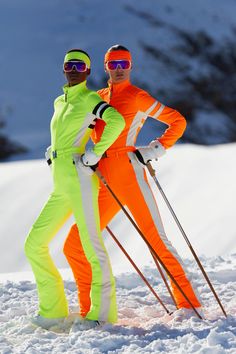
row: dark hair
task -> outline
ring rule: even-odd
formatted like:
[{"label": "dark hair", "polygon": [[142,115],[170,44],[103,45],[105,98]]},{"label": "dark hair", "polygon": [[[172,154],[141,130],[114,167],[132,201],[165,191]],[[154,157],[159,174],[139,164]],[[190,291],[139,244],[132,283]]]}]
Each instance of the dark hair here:
[{"label": "dark hair", "polygon": [[126,47],[125,47],[121,45],[117,44],[115,45],[114,45],[107,50],[107,52],[111,52],[121,50],[130,52],[129,51]]},{"label": "dark hair", "polygon": [[84,51],[80,49],[72,49],[68,51],[67,51],[66,55],[67,54],[71,52],[79,52],[84,53],[91,61],[91,59],[87,52]]}]

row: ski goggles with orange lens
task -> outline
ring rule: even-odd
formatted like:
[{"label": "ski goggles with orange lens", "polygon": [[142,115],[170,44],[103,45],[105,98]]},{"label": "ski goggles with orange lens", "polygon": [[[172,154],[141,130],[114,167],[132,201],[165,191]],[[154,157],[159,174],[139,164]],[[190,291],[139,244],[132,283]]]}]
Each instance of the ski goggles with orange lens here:
[{"label": "ski goggles with orange lens", "polygon": [[81,61],[67,61],[69,62],[65,62],[63,65],[64,72],[72,72],[73,70],[73,68],[75,68],[77,72],[85,72],[87,70],[87,66],[85,62]]},{"label": "ski goggles with orange lens", "polygon": [[131,61],[127,60],[111,60],[106,63],[106,66],[108,70],[115,70],[119,67],[124,70],[132,68],[131,67]]}]

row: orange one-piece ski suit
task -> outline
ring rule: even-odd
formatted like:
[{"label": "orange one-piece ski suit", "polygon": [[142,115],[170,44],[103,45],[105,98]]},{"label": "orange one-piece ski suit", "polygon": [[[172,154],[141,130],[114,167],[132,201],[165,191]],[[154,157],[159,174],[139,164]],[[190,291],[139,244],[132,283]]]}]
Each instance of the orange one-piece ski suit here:
[{"label": "orange one-piece ski suit", "polygon": [[[133,85],[128,80],[118,84],[111,84],[98,92],[102,99],[118,110],[124,117],[126,124],[125,128],[117,139],[106,152],[105,157],[100,160],[99,169],[113,191],[122,203],[127,206],[140,229],[146,238],[195,307],[201,306],[191,285],[181,260],[175,249],[167,238],[154,196],[148,183],[144,166],[136,158],[134,154],[136,138],[147,117],[151,117],[164,123],[169,126],[158,140],[166,149],[172,146],[182,135],[186,127],[185,118],[177,111],[160,103],[145,91]],[[64,253],[72,269],[78,288],[81,315],[85,316],[90,307],[90,299],[89,294],[92,275],[90,265],[85,256],[80,240],[76,223],[71,229],[64,245]],[[115,215],[119,212],[120,208],[107,188],[101,182],[99,194],[99,206],[101,230],[105,228]],[[174,284],[172,283],[173,292],[178,308],[184,307],[190,308],[189,304]],[[94,130],[94,139],[98,140],[104,127],[103,121],[98,121]]]}]

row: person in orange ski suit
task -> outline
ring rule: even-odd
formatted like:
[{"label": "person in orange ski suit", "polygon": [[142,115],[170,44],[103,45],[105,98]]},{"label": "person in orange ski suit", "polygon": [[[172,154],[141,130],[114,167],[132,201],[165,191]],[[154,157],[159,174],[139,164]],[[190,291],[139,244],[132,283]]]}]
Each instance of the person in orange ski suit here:
[{"label": "person in orange ski suit", "polygon": [[[123,205],[128,207],[135,221],[148,241],[192,303],[194,307],[200,309],[201,304],[188,278],[187,273],[181,260],[175,249],[167,238],[154,196],[148,183],[144,164],[149,161],[161,157],[182,135],[186,127],[186,119],[177,111],[164,105],[151,96],[145,91],[131,84],[130,75],[132,64],[131,54],[127,48],[119,45],[115,45],[109,49],[105,55],[105,70],[109,75],[108,87],[97,91],[102,99],[118,110],[124,117],[126,124],[125,128],[116,140],[106,152],[104,157],[99,162],[98,168],[111,188]],[[85,316],[90,308],[90,299],[89,295],[92,275],[90,265],[84,254],[76,224],[74,224],[71,229],[64,245],[64,253],[72,269],[76,283],[78,287],[78,292],[81,316]],[[135,143],[138,134],[147,117],[151,117],[165,123],[168,127],[161,137],[157,138],[147,146],[136,148]],[[102,231],[121,209],[107,188],[101,182],[99,194],[100,225]],[[190,305],[173,282],[171,282],[172,290],[178,308],[190,309]],[[94,141],[99,140],[105,123],[98,121],[94,130]],[[139,160],[134,152],[138,150]]]}]

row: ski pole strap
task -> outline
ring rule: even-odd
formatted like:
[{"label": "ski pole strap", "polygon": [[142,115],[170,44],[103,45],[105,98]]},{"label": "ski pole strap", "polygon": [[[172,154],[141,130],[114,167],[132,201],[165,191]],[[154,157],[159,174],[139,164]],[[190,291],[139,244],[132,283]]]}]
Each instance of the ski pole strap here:
[{"label": "ski pole strap", "polygon": [[139,161],[140,162],[144,165],[146,165],[146,164],[140,152],[138,151],[140,150],[135,150],[134,153]]},{"label": "ski pole strap", "polygon": [[47,161],[48,166],[49,166],[53,163],[52,162],[51,158],[48,158]]}]

